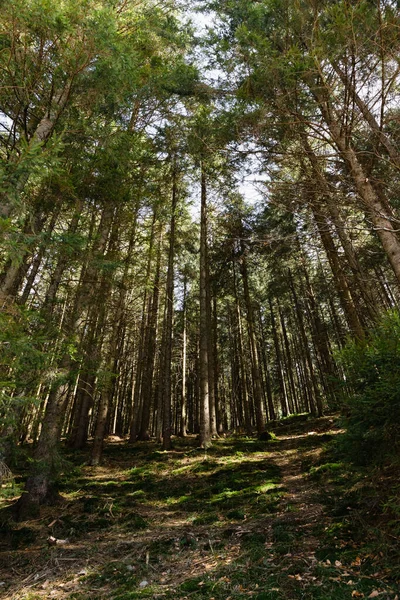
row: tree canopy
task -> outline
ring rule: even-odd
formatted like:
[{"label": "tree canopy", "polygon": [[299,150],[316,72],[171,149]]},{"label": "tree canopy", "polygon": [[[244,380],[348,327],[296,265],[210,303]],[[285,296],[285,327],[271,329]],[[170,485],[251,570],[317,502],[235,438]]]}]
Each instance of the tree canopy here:
[{"label": "tree canopy", "polygon": [[[33,441],[32,470],[18,506],[21,516],[56,498],[60,442],[77,451],[90,442],[91,464],[100,464],[104,439],[113,434],[134,443],[154,438],[169,450],[173,436],[199,435],[199,445],[206,450],[217,436],[230,432],[262,435],[272,421],[305,411],[315,416],[350,406],[364,384],[351,374],[359,356],[398,308],[400,277],[399,198],[399,15],[396,1],[240,1],[220,0],[191,3],[190,11],[177,1],[13,0],[0,3],[0,230],[0,370],[0,453],[6,464],[18,462],[18,449]],[[381,409],[398,423],[398,393],[392,385],[379,409],[378,437],[387,435]],[[367,352],[362,372],[380,363]],[[362,402],[356,401],[355,421],[359,427]]]}]

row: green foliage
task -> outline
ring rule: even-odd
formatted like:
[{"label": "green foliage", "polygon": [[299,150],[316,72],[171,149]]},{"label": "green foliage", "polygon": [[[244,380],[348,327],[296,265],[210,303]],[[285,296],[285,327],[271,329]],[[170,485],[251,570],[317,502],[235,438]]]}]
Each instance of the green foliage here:
[{"label": "green foliage", "polygon": [[343,449],[353,461],[362,464],[380,464],[397,459],[400,445],[400,316],[397,310],[386,314],[385,316],[365,341],[349,341],[341,354],[347,377],[347,382],[354,391],[350,399],[346,401],[348,413],[348,427],[347,434],[341,438]]},{"label": "green foliage", "polygon": [[334,475],[336,472],[340,472],[343,468],[343,463],[332,463],[325,463],[319,466],[311,467],[310,472],[310,476],[316,479],[320,478],[322,474],[330,474]]},{"label": "green foliage", "polygon": [[[39,375],[49,365],[50,354],[43,349],[43,339],[37,330],[38,322],[38,314],[34,311],[29,311],[16,306],[10,306],[0,314],[0,419],[2,435],[0,451],[5,452],[10,459],[15,452],[15,447],[11,440],[21,418],[29,407],[38,402],[37,398],[34,394],[35,387],[38,386],[40,380]],[[36,335],[32,335],[36,330]]]}]

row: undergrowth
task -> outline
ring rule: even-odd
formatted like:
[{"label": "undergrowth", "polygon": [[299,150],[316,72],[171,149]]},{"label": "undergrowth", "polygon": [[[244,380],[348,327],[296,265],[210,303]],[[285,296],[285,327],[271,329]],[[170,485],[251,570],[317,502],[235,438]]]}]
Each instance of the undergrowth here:
[{"label": "undergrowth", "polygon": [[[337,437],[333,418],[313,419],[297,416],[281,424],[274,424],[275,437],[265,442],[249,437],[221,438],[206,452],[196,449],[196,439],[174,440],[174,450],[163,452],[152,442],[141,443],[131,447],[118,443],[106,446],[103,466],[94,468],[85,465],[86,455],[67,456],[74,464],[61,478],[64,503],[56,509],[48,507],[40,520],[18,524],[8,521],[2,527],[1,559],[7,556],[14,570],[1,571],[0,577],[13,600],[37,600],[52,597],[68,600],[128,600],[146,598],[173,600],[238,600],[248,598],[263,600],[337,600],[369,596],[377,591],[383,600],[394,599],[397,572],[393,563],[394,557],[385,546],[372,550],[378,538],[366,535],[357,519],[374,515],[373,486],[369,484],[369,496],[365,495],[365,467],[352,468],[336,455],[329,440]],[[301,464],[306,475],[298,490],[291,488],[292,468]],[[311,498],[316,492],[327,507],[327,515],[315,518]],[[12,579],[18,571],[30,585],[21,591]],[[394,513],[389,503],[379,509],[389,525]],[[49,534],[66,544],[48,547]]]},{"label": "undergrowth", "polygon": [[331,548],[340,548],[340,555],[360,554],[361,545],[364,564],[370,565],[373,572],[376,564],[381,564],[400,579],[400,479],[400,316],[398,311],[391,311],[384,316],[365,340],[349,341],[340,356],[346,373],[347,386],[352,392],[345,400],[343,410],[346,416],[342,421],[345,431],[336,437],[323,454],[318,465],[311,467],[309,474],[312,479],[318,482],[321,497],[328,507],[334,521],[331,529],[326,532]]}]

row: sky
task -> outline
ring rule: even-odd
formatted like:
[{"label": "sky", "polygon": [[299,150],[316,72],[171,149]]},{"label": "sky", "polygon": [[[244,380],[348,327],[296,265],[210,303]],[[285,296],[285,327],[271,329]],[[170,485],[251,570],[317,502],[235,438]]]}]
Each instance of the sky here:
[{"label": "sky", "polygon": [[[259,172],[256,160],[252,156],[248,159],[246,172],[237,173],[239,182],[238,189],[247,204],[254,206],[262,202],[265,197],[265,189],[263,185],[263,181],[267,181],[267,175]],[[211,13],[189,11],[186,15],[192,22],[196,29],[199,36],[205,35],[208,28],[213,26],[215,16]],[[223,71],[213,68],[208,68],[206,56],[203,60],[199,57],[203,73],[207,82],[211,84],[217,85],[219,80],[223,80],[224,76]],[[199,215],[200,207],[200,202],[193,197],[194,205],[192,211],[194,215]]]}]

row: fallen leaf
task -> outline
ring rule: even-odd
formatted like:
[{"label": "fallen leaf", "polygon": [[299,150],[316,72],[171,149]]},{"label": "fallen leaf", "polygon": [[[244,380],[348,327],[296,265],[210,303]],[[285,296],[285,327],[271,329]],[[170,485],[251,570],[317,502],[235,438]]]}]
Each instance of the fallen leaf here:
[{"label": "fallen leaf", "polygon": [[359,598],[363,598],[364,596],[364,594],[358,591],[354,590],[352,593],[352,597]]},{"label": "fallen leaf", "polygon": [[335,566],[337,567],[341,567],[342,565],[342,563],[340,561],[336,560],[335,562]]},{"label": "fallen leaf", "polygon": [[367,597],[370,598],[374,598],[380,595],[380,593],[376,590],[375,590]]}]

